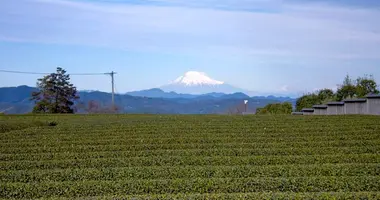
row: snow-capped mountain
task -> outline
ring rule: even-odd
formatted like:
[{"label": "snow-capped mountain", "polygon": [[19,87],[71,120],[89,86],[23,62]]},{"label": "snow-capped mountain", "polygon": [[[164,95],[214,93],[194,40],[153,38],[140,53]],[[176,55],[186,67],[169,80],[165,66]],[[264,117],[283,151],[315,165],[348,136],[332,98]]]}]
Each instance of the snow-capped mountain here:
[{"label": "snow-capped mountain", "polygon": [[224,84],[224,82],[215,80],[207,76],[205,73],[201,72],[193,71],[189,71],[183,76],[178,77],[174,82],[173,80],[173,84],[176,84],[188,86],[209,85],[211,86],[222,85]]},{"label": "snow-capped mountain", "polygon": [[195,94],[200,95],[198,94],[215,93],[222,93],[229,94],[239,92],[247,92],[226,83],[225,82],[216,80],[209,77],[206,73],[202,72],[192,71],[188,71],[184,75],[179,77],[173,81],[169,84],[160,88],[166,92],[173,92],[185,94]]}]

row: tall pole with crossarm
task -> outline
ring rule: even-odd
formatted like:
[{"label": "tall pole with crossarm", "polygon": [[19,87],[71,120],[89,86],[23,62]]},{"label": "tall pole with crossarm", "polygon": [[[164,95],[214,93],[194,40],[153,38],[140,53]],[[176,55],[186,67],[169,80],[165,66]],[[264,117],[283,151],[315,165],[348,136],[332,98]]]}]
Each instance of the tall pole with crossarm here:
[{"label": "tall pole with crossarm", "polygon": [[117,73],[113,71],[109,73],[105,73],[111,76],[112,91],[112,107],[114,110],[115,106],[115,101],[114,94],[115,96],[114,91],[115,91],[114,82],[114,75]]}]

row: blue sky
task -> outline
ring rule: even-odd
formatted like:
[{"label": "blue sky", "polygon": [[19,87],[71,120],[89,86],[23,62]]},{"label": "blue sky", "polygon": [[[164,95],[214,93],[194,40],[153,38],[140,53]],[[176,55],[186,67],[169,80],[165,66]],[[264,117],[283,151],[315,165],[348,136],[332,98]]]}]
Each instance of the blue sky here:
[{"label": "blue sky", "polygon": [[[380,1],[374,0],[311,0],[307,1],[295,0],[103,0],[96,1],[84,0],[0,0],[0,69],[24,71],[53,72],[57,66],[63,67],[70,73],[105,72],[116,71],[116,90],[120,92],[158,87],[166,84],[188,71],[193,70],[205,72],[213,78],[247,90],[288,94],[299,94],[321,88],[334,88],[348,74],[354,77],[372,73],[380,83]],[[72,82],[80,89],[88,89],[110,91],[110,78],[106,76],[72,76]],[[0,86],[34,85],[39,75],[8,74],[0,73]]]}]

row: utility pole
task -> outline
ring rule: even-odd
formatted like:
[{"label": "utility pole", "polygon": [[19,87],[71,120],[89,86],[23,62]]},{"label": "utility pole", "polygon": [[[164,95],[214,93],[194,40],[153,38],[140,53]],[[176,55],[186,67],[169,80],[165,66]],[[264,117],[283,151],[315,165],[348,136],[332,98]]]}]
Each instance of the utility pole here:
[{"label": "utility pole", "polygon": [[116,72],[112,71],[109,73],[105,73],[111,76],[112,90],[112,109],[116,108],[115,107],[115,103],[114,94],[115,96],[114,91],[114,75],[117,74]]}]

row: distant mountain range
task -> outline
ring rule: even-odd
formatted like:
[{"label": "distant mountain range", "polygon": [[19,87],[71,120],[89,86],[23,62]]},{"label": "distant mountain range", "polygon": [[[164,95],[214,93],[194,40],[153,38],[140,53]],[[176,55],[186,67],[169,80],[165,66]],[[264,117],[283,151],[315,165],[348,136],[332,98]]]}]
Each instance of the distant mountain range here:
[{"label": "distant mountain range", "polygon": [[[175,114],[224,114],[234,112],[241,112],[245,111],[244,100],[248,100],[248,108],[247,112],[255,112],[256,108],[265,106],[269,103],[283,102],[287,101],[295,104],[295,99],[287,97],[263,96],[258,96],[250,97],[254,92],[237,88],[224,82],[213,79],[202,72],[190,71],[187,72],[170,83],[159,88],[130,92],[123,94],[117,94],[115,97],[115,103],[120,109],[120,113],[152,113]],[[0,112],[11,113],[26,113],[31,112],[34,103],[29,100],[32,92],[37,90],[36,88],[25,86],[0,88]],[[88,91],[79,91],[80,100],[76,104],[79,113],[83,113],[87,112],[86,107],[91,102],[101,107],[106,108],[111,106],[111,94],[103,92],[86,90]]]},{"label": "distant mountain range", "polygon": [[193,99],[197,98],[198,99],[216,98],[223,99],[247,99],[251,98],[262,99],[266,99],[277,100],[282,102],[287,101],[292,101],[295,99],[294,98],[278,96],[268,95],[270,96],[255,96],[251,97],[246,94],[239,92],[228,94],[215,92],[197,95],[195,94],[182,94],[174,92],[166,92],[161,89],[157,88],[153,88],[153,89],[144,90],[125,93],[128,95],[140,97],[161,98],[174,99],[178,98]]},{"label": "distant mountain range", "polygon": [[166,92],[161,89],[157,88],[153,88],[153,89],[144,90],[126,93],[127,95],[144,97],[159,98],[167,98],[171,99],[174,98],[184,98],[188,99],[199,98],[229,98],[227,97],[236,98],[249,98],[249,96],[243,93],[238,93],[228,94],[215,92],[203,94],[195,95],[197,94],[185,94],[177,93],[172,91],[170,92]]},{"label": "distant mountain range", "polygon": [[[269,103],[272,103],[288,101],[294,104],[296,100],[288,97],[260,96],[251,97],[241,92],[227,94],[219,92],[212,92],[204,94],[185,94],[173,92],[166,92],[161,89],[156,88],[154,89],[130,92],[126,94],[117,94],[115,97],[115,103],[120,108],[120,112],[124,113],[177,114],[225,114],[233,112],[242,111],[241,106],[244,100],[249,100],[248,105],[248,112],[255,112],[256,108],[265,106]],[[33,91],[36,91],[36,88],[25,86],[9,87],[0,88],[0,112],[15,114],[32,112],[31,111],[34,104],[29,99]],[[80,104],[86,105],[91,101],[97,102],[104,107],[111,105],[111,94],[97,91],[79,91]],[[83,110],[77,110],[81,113],[86,112]]]}]

